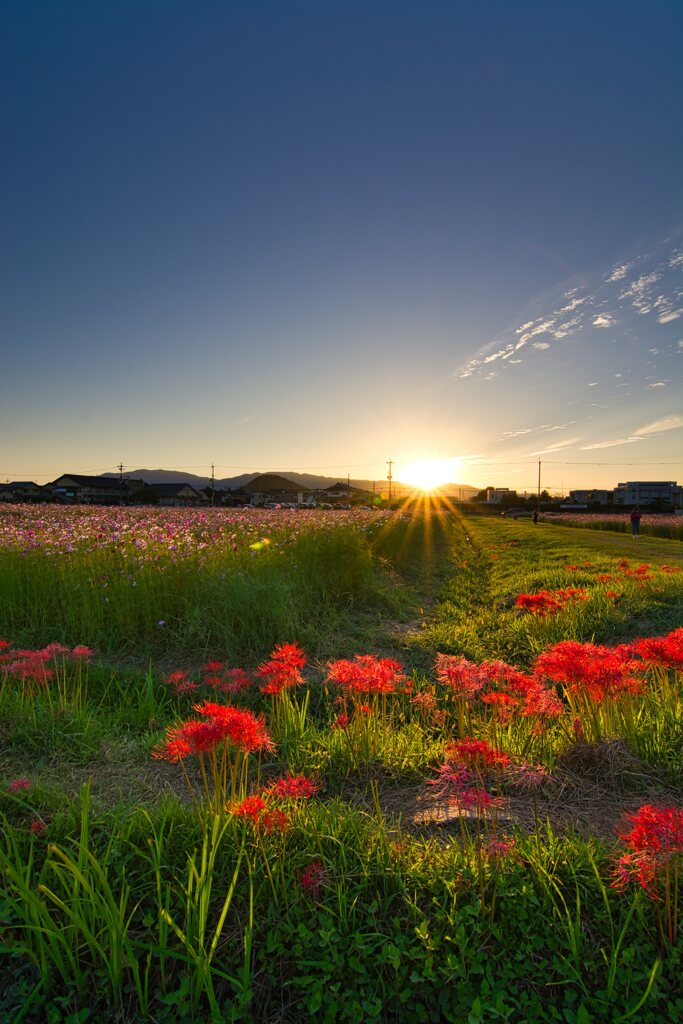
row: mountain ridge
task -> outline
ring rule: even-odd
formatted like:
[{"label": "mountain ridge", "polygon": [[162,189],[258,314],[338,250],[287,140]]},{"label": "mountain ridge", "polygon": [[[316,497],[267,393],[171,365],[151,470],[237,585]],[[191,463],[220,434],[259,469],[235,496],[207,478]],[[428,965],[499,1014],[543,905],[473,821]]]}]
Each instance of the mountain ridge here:
[{"label": "mountain ridge", "polygon": [[[270,475],[277,475],[300,485],[303,490],[323,489],[337,483],[345,483],[343,478],[311,474],[304,474],[291,471],[279,472],[265,471],[240,474],[234,477],[214,478],[214,486],[217,490],[224,489],[236,490],[243,487],[259,476]],[[144,480],[146,484],[163,483],[177,483],[186,482],[198,489],[211,485],[211,477],[185,472],[158,468],[153,470],[147,469],[136,469],[125,473],[125,477]],[[349,482],[352,486],[369,491],[375,489],[379,492],[387,489],[389,483],[385,480],[376,481],[356,478],[351,478]],[[478,488],[468,485],[452,482],[440,486],[437,490],[444,494],[453,488],[462,492],[465,497],[478,493]],[[404,492],[409,486],[398,481],[394,484]],[[117,473],[108,472],[101,475],[110,478],[119,477]]]}]

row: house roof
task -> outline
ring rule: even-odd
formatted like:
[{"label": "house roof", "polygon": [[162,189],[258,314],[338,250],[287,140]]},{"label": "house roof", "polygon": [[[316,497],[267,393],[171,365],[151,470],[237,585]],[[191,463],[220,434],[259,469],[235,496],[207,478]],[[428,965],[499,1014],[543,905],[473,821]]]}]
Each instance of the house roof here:
[{"label": "house roof", "polygon": [[173,497],[188,489],[198,497],[199,493],[190,483],[184,482],[179,482],[175,483],[155,483],[146,486],[145,490],[155,492],[158,496]]},{"label": "house roof", "polygon": [[91,476],[79,474],[65,473],[52,482],[50,486],[59,486],[61,481],[68,482],[72,482],[78,486],[85,487],[103,489],[114,491],[120,491],[128,489],[117,479],[109,477],[95,476]]},{"label": "house roof", "polygon": [[326,493],[335,493],[337,492],[350,493],[354,492],[360,494],[365,494],[369,493],[368,491],[346,483],[338,482],[324,489]]},{"label": "house roof", "polygon": [[39,485],[32,481],[13,481],[3,485],[3,489],[12,489],[32,487],[41,489]]},{"label": "house roof", "polygon": [[262,474],[251,481],[243,485],[243,490],[248,493],[261,492],[267,493],[280,491],[291,493],[299,493],[303,488],[299,485],[284,477],[274,474]]}]

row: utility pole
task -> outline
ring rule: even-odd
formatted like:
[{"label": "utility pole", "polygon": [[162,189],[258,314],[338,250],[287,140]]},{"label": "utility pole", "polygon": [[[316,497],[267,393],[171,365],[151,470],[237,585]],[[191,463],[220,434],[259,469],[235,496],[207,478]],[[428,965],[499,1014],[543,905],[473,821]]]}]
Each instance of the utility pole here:
[{"label": "utility pole", "polygon": [[386,464],[387,464],[389,468],[388,473],[389,490],[388,497],[390,503],[392,499],[392,470],[393,460],[389,460]]},{"label": "utility pole", "polygon": [[211,467],[211,505],[214,506],[215,490],[215,478],[214,465],[212,462]]},{"label": "utility pole", "polygon": [[537,498],[537,509],[540,515],[540,505],[541,483],[541,459],[538,462],[538,475]]},{"label": "utility pole", "polygon": [[123,484],[123,474],[124,466],[122,462],[121,461],[117,468],[119,471],[119,480],[122,487]]}]

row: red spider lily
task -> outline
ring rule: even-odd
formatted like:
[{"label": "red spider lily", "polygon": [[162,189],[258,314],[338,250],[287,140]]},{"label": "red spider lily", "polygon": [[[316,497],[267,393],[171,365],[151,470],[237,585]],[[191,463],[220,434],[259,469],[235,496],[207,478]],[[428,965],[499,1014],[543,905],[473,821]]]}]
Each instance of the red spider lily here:
[{"label": "red spider lily", "polygon": [[640,667],[633,655],[631,648],[625,645],[611,647],[569,640],[561,642],[539,655],[535,663],[535,673],[539,676],[545,676],[563,684],[574,694],[585,694],[597,703],[608,697],[614,697],[625,691],[633,693],[642,689],[642,681],[637,674]]},{"label": "red spider lily", "polygon": [[39,653],[46,659],[53,659],[61,655],[69,653],[69,649],[61,643],[55,642],[48,645]]},{"label": "red spider lily", "polygon": [[438,704],[437,700],[434,694],[422,691],[415,694],[410,701],[411,705],[415,706],[426,712],[432,712],[437,708]]},{"label": "red spider lily", "polygon": [[527,717],[534,717],[543,720],[558,718],[564,713],[564,706],[562,702],[554,691],[538,684],[527,691],[521,713]]},{"label": "red spider lily", "polygon": [[428,784],[435,787],[435,790],[438,795],[443,796],[454,791],[460,793],[470,786],[472,776],[464,765],[455,766],[451,761],[446,761],[436,769],[437,778],[428,780]]},{"label": "red spider lily", "polygon": [[474,808],[478,811],[484,811],[490,808],[499,808],[504,805],[504,801],[502,797],[495,797],[482,787],[473,787],[465,790],[458,794],[457,800],[459,805],[469,810]]},{"label": "red spider lily", "polygon": [[317,896],[325,881],[325,871],[322,862],[316,859],[312,861],[307,867],[300,871],[299,876],[299,884],[303,890],[313,897]]},{"label": "red spider lily", "polygon": [[349,715],[342,712],[336,716],[331,725],[331,729],[348,730],[351,720]]},{"label": "red spider lily", "polygon": [[264,716],[257,716],[247,710],[205,701],[201,704],[195,705],[193,709],[213,722],[219,724],[225,738],[229,740],[235,747],[245,752],[268,751],[275,749],[272,740],[266,729]]},{"label": "red spider lily", "polygon": [[530,613],[542,617],[559,612],[563,606],[549,591],[541,591],[535,594],[519,594],[516,600],[516,606]]},{"label": "red spider lily", "polygon": [[238,692],[242,690],[250,688],[252,684],[252,680],[242,668],[234,668],[226,671],[224,681],[221,683],[219,688],[225,692]]},{"label": "red spider lily", "polygon": [[676,807],[656,807],[652,805],[643,805],[635,814],[627,815],[627,819],[633,824],[633,828],[622,835],[622,840],[636,852],[654,854],[658,856],[667,856],[673,853],[683,853],[683,810]]},{"label": "red spider lily", "polygon": [[0,639],[0,650],[4,650],[10,646],[10,642],[6,640],[2,639]]},{"label": "red spider lily", "polygon": [[32,783],[30,779],[26,778],[19,778],[11,781],[7,786],[7,792],[11,793],[15,793],[28,790],[32,787]]},{"label": "red spider lily", "polygon": [[516,843],[513,838],[502,837],[500,838],[493,838],[489,840],[484,852],[488,859],[501,859],[509,856],[515,851]]},{"label": "red spider lily", "polygon": [[620,837],[629,849],[618,858],[615,865],[612,887],[622,891],[633,879],[658,903],[658,919],[661,932],[665,931],[670,942],[675,942],[678,928],[678,894],[679,862],[683,849],[683,809],[678,807],[656,807],[652,805],[643,805],[636,813],[626,816],[632,827]]},{"label": "red spider lily", "polygon": [[664,564],[660,565],[660,572],[667,574],[676,574],[681,572],[680,566]]},{"label": "red spider lily", "polygon": [[636,881],[654,900],[659,898],[656,886],[656,867],[651,857],[647,853],[633,852],[621,854],[614,864],[613,869],[613,879],[609,886],[619,891],[624,891],[632,881]]},{"label": "red spider lily", "polygon": [[676,670],[683,669],[683,627],[681,627],[662,637],[645,638],[635,643],[633,649],[645,662]]},{"label": "red spider lily", "polygon": [[258,675],[268,680],[261,688],[263,693],[273,695],[279,694],[303,681],[300,671],[306,664],[306,655],[299,645],[294,643],[278,645],[271,654],[270,660],[262,664],[257,670]]},{"label": "red spider lily", "polygon": [[291,820],[288,814],[280,809],[276,808],[271,808],[264,812],[258,824],[261,830],[268,833],[283,833],[291,827]]},{"label": "red spider lily", "polygon": [[213,660],[208,662],[202,666],[202,671],[209,673],[213,673],[223,671],[224,665],[222,662]]},{"label": "red spider lily", "polygon": [[357,655],[353,661],[341,659],[328,665],[328,680],[336,683],[351,693],[360,694],[383,694],[395,692],[399,685],[405,682],[402,665],[396,661],[388,658],[379,659],[371,655]]},{"label": "red spider lily", "polygon": [[183,670],[176,670],[166,675],[163,679],[163,683],[174,689],[176,693],[180,695],[195,692],[198,688],[196,682],[188,678],[187,673]]},{"label": "red spider lily", "polygon": [[467,700],[473,700],[485,684],[477,665],[460,656],[437,654],[435,672],[437,679],[445,685],[459,698]]},{"label": "red spider lily", "polygon": [[94,656],[95,652],[91,649],[84,645],[78,645],[71,650],[71,657],[76,660],[84,659],[88,659]]},{"label": "red spider lily", "polygon": [[297,775],[288,774],[275,782],[265,791],[270,795],[283,799],[310,799],[320,791],[320,786],[314,781],[303,774]]},{"label": "red spider lily", "polygon": [[261,816],[268,806],[261,796],[254,795],[245,798],[241,802],[230,804],[229,809],[234,816],[241,817],[246,817],[251,819],[253,823],[257,823]]},{"label": "red spider lily", "polygon": [[46,824],[42,819],[38,818],[33,818],[30,824],[29,829],[31,834],[36,835],[40,835],[44,834],[47,828]]},{"label": "red spider lily", "polygon": [[551,592],[544,589],[535,594],[519,594],[516,601],[517,606],[539,617],[544,617],[550,614],[555,614],[562,610],[568,603],[588,600],[589,595],[585,589],[579,588],[569,588]]},{"label": "red spider lily", "polygon": [[44,684],[54,677],[54,671],[46,666],[45,662],[48,656],[42,651],[16,651],[17,660],[8,662],[7,672],[12,676],[26,682],[36,682],[40,684]]},{"label": "red spider lily", "polygon": [[206,702],[193,708],[205,717],[206,721],[190,720],[168,729],[166,743],[155,749],[153,756],[158,759],[173,761],[181,760],[191,754],[196,755],[214,751],[219,744],[227,741],[242,752],[264,751],[273,749],[272,741],[266,730],[264,720],[255,716],[250,711]]},{"label": "red spider lily", "polygon": [[520,674],[518,669],[501,660],[484,660],[478,666],[478,676],[483,686],[489,686],[495,683],[506,682],[511,679]]},{"label": "red spider lily", "polygon": [[447,746],[446,753],[449,758],[475,769],[479,769],[491,767],[504,767],[510,764],[511,759],[507,754],[491,746],[484,740],[479,740],[468,736]]},{"label": "red spider lily", "polygon": [[515,710],[519,705],[519,700],[504,692],[498,691],[493,691],[482,695],[482,702],[493,708],[495,711],[501,724],[506,726],[511,721]]}]

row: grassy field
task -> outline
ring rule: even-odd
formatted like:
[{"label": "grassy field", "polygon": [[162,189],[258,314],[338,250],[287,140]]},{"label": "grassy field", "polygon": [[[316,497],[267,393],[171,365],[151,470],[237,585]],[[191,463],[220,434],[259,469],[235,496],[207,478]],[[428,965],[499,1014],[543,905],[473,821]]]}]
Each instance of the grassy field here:
[{"label": "grassy field", "polygon": [[677,540],[461,516],[451,512],[347,513],[31,508],[0,508],[0,1019],[17,1023],[299,1021],[654,1023],[682,1019],[680,865],[683,848],[683,553]]}]

